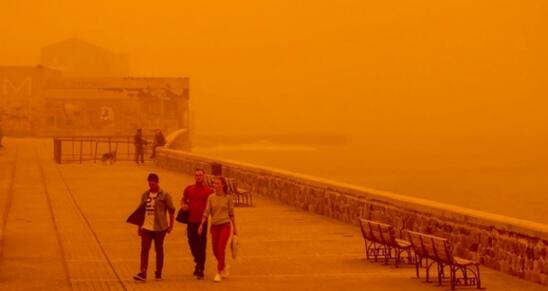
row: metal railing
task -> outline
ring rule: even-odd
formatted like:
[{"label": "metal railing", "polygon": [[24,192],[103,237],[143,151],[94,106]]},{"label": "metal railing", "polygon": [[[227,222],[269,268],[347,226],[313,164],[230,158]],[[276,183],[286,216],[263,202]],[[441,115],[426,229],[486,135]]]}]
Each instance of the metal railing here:
[{"label": "metal railing", "polygon": [[[94,162],[135,161],[135,155],[134,136],[73,136],[69,137],[53,137],[54,160],[58,163],[67,163],[92,161]],[[144,160],[150,160],[153,144],[153,136],[147,136],[143,135],[143,138],[146,142],[144,149]]]}]

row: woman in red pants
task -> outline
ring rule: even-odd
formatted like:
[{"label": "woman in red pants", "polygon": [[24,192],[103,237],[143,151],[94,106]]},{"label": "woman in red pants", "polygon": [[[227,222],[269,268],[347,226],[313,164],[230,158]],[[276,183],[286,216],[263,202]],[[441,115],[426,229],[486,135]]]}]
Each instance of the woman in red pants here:
[{"label": "woman in red pants", "polygon": [[200,225],[198,229],[198,232],[201,236],[203,225],[210,215],[211,226],[210,228],[213,251],[218,263],[217,266],[217,272],[214,278],[214,282],[220,282],[222,278],[228,277],[228,268],[226,267],[225,260],[226,247],[230,236],[230,232],[232,231],[233,235],[236,235],[236,228],[234,214],[233,197],[227,194],[227,185],[224,177],[216,177],[213,186],[215,194],[208,197],[207,205]]}]

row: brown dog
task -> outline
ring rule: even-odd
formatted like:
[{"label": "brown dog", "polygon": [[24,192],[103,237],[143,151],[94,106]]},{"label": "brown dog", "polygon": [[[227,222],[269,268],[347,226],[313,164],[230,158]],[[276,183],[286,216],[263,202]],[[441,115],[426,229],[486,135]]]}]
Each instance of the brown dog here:
[{"label": "brown dog", "polygon": [[111,164],[116,161],[116,155],[117,151],[113,151],[111,152],[105,153],[102,155],[102,159],[101,159],[103,163],[105,163],[109,162],[109,164]]}]

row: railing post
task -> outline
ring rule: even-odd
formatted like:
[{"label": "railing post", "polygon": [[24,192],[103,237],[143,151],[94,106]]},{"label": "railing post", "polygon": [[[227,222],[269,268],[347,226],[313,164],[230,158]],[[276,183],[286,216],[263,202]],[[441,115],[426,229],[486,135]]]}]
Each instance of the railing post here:
[{"label": "railing post", "polygon": [[75,140],[73,135],[71,143],[72,147],[72,161],[74,161],[75,157],[74,146]]},{"label": "railing post", "polygon": [[83,140],[80,140],[80,163],[82,163],[83,157]]},{"label": "railing post", "polygon": [[94,159],[95,164],[97,159],[98,146],[98,142],[96,141],[94,141],[95,143]]},{"label": "railing post", "polygon": [[60,164],[62,161],[61,162],[62,146],[62,141],[59,139],[55,138],[53,139],[54,147],[54,158],[55,162]]}]

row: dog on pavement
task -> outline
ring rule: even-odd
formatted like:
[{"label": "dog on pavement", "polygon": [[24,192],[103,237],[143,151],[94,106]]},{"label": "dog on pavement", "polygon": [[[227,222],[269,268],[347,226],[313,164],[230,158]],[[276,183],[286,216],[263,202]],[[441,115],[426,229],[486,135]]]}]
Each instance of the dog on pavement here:
[{"label": "dog on pavement", "polygon": [[113,152],[108,152],[103,154],[101,159],[103,163],[107,163],[111,164],[116,161],[116,151],[111,151]]}]

